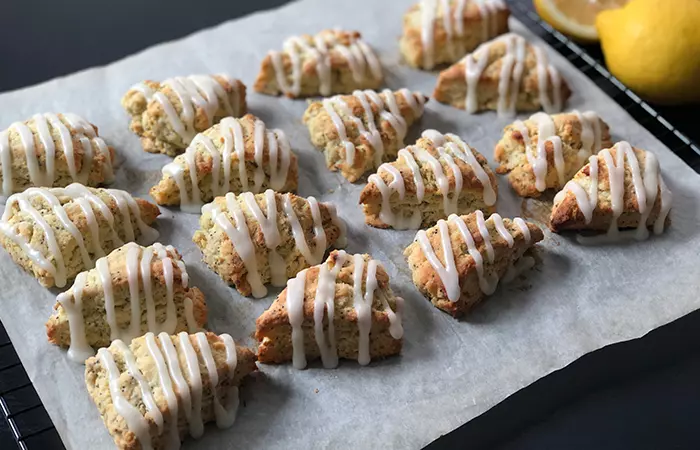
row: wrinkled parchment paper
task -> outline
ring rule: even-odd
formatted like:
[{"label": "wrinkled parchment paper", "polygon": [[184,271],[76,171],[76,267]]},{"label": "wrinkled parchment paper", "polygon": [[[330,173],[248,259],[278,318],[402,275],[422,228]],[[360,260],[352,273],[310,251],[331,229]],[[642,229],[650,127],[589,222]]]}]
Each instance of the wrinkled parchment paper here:
[{"label": "wrinkled parchment paper", "polygon": [[[455,320],[431,306],[413,286],[401,250],[412,241],[415,233],[376,229],[365,226],[357,200],[364,183],[351,184],[325,168],[322,155],[311,146],[301,119],[306,102],[250,94],[250,110],[270,126],[284,129],[300,159],[300,194],[336,203],[349,229],[349,252],[367,252],[382,261],[392,279],[394,290],[406,299],[405,336],[403,354],[362,368],[354,361],[343,361],[336,370],[324,370],[317,364],[302,372],[290,366],[261,366],[261,373],[241,391],[243,400],[235,426],[224,431],[210,425],[200,441],[187,440],[184,448],[318,448],[322,447],[389,448],[417,448],[464,423],[535,380],[604,345],[638,337],[699,307],[698,252],[700,248],[700,177],[553,50],[548,53],[572,87],[571,109],[596,110],[610,124],[615,140],[625,139],[657,154],[666,180],[674,195],[673,224],[664,235],[645,242],[582,248],[573,239],[547,233],[539,254],[543,261],[525,278],[500,287],[492,297],[464,321]],[[379,1],[373,0],[337,1],[307,0],[227,23],[176,42],[160,45],[108,66],[53,80],[38,86],[0,95],[0,130],[39,111],[76,112],[99,126],[100,135],[118,150],[120,162],[115,186],[145,197],[170,157],[142,152],[137,137],[128,132],[128,118],[119,105],[122,94],[136,81],[197,73],[226,72],[250,85],[267,50],[280,47],[285,36],[336,26],[359,30],[378,52],[386,70],[386,84],[393,88],[407,87],[431,94],[437,76],[400,65],[398,46],[402,14],[414,0]],[[47,344],[43,326],[54,304],[56,293],[43,288],[14,264],[4,251],[0,251],[0,316],[36,388],[68,449],[114,447],[83,385],[83,366],[68,361],[64,351]],[[183,253],[193,284],[205,292],[210,311],[209,329],[230,334],[238,341],[251,345],[255,318],[270,305],[278,290],[259,300],[245,298],[227,286],[201,262],[199,251],[191,241],[199,216],[164,209],[158,224],[162,243],[173,244]],[[493,162],[493,149],[506,122],[490,112],[476,116],[430,101],[423,118],[406,140],[410,144],[423,128],[457,133]],[[504,177],[500,177],[498,211],[505,216],[522,215],[522,201],[513,195]],[[514,29],[529,36],[522,26],[514,22]]]}]

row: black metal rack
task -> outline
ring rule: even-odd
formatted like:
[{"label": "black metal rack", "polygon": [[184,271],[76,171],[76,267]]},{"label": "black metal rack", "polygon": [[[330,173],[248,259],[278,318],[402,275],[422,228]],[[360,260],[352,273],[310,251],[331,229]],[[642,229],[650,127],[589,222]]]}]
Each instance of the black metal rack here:
[{"label": "black metal rack", "polygon": [[[689,121],[683,122],[684,116],[689,117],[688,108],[673,108],[653,107],[638,97],[607,71],[601,63],[602,57],[598,47],[582,48],[541,20],[533,10],[531,2],[520,0],[508,0],[513,15],[560,53],[590,78],[613,99],[629,112],[632,117],[652,133],[696,171],[700,174],[700,147],[686,134],[695,131]],[[25,371],[4,328],[0,322],[0,408],[9,426],[11,436],[0,434],[0,448],[7,448],[14,442],[21,450],[42,449],[60,449],[65,448],[55,428]],[[677,127],[684,127],[684,133]],[[671,122],[665,118],[671,116]]]}]

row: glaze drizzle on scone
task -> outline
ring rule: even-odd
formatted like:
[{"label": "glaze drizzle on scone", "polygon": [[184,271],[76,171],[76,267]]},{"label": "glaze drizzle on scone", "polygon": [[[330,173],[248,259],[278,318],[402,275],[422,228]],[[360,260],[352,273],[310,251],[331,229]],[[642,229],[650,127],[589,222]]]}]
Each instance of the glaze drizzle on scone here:
[{"label": "glaze drizzle on scone", "polygon": [[[475,156],[471,148],[457,136],[449,133],[444,135],[435,130],[425,130],[421,136],[435,146],[438,157],[418,145],[406,147],[398,152],[398,158],[403,160],[410,168],[418,202],[423,202],[425,193],[425,182],[420,167],[428,167],[443,197],[443,209],[445,217],[457,212],[459,200],[463,185],[463,172],[454,160],[459,160],[468,166],[483,187],[483,201],[488,207],[495,204],[497,195],[489,176]],[[368,182],[376,185],[383,197],[379,217],[382,222],[397,229],[419,229],[423,219],[419,205],[414,209],[411,217],[399,216],[393,212],[390,201],[392,194],[396,193],[402,201],[406,195],[406,188],[404,179],[400,171],[391,163],[385,163],[380,166],[377,174],[369,175]],[[394,180],[387,185],[380,175],[381,171],[390,172]],[[445,166],[452,172],[454,180],[454,190],[450,190],[450,182],[445,172]]]},{"label": "glaze drizzle on scone", "polygon": [[[672,204],[672,195],[660,174],[659,162],[653,153],[635,149],[625,140],[614,145],[615,155],[612,154],[611,149],[605,149],[589,158],[589,165],[582,170],[587,169],[590,190],[586,191],[580,183],[578,175],[568,182],[554,199],[553,218],[558,207],[568,192],[572,193],[583,216],[585,225],[591,224],[599,199],[599,189],[606,184],[609,186],[609,198],[612,215],[607,234],[599,236],[587,237],[579,236],[578,240],[583,243],[593,243],[617,241],[623,238],[631,237],[637,240],[646,240],[649,236],[647,222],[658,200],[660,203],[657,216],[653,223],[654,234],[661,234],[664,230],[666,220]],[[625,194],[634,196],[640,217],[636,230],[630,233],[619,231],[618,221],[626,208]],[[607,183],[599,178],[600,171],[599,158],[605,163],[605,171],[608,175]],[[632,190],[625,185],[625,172],[631,172]],[[642,174],[640,161],[636,152],[644,153],[644,170]],[[600,188],[598,182],[602,181]]]},{"label": "glaze drizzle on scone", "polygon": [[234,90],[232,95],[228,95],[216,79],[210,75],[193,75],[185,77],[175,77],[161,81],[161,86],[168,87],[175,92],[180,103],[181,114],[162,91],[153,89],[147,84],[142,82],[132,86],[130,90],[134,90],[142,93],[148,102],[153,99],[161,105],[173,130],[186,142],[191,142],[197,132],[194,126],[195,110],[198,106],[204,110],[208,122],[207,127],[212,126],[217,109],[223,108],[228,116],[236,116],[240,114],[241,110],[238,100],[237,83],[225,74],[218,74],[218,76],[224,78]]},{"label": "glaze drizzle on scone", "polygon": [[[453,62],[465,53],[461,39],[464,34],[464,11],[468,4],[468,0],[458,0],[454,2],[447,0],[422,0],[420,4],[421,24],[421,39],[423,51],[423,68],[431,69],[435,66],[434,53],[435,26],[440,15],[447,38],[446,43]],[[496,36],[498,32],[497,12],[508,9],[501,0],[472,0],[478,9],[481,19],[481,40],[485,41]]]},{"label": "glaze drizzle on scone", "polygon": [[[378,86],[383,77],[381,65],[373,51],[360,37],[359,33],[339,30],[324,30],[313,36],[307,35],[289,37],[283,44],[283,51],[270,51],[268,55],[274,69],[276,87],[272,89],[264,85],[264,71],[259,75],[255,85],[256,91],[272,94],[274,89],[290,97],[296,97],[312,94],[302,88],[304,77],[308,77],[306,67],[306,63],[313,63],[318,79],[318,93],[324,97],[343,90],[333,85],[333,80],[342,78],[337,73],[341,67],[346,65],[352,76],[352,81],[357,88]],[[285,64],[284,57],[289,58],[291,70]],[[287,79],[291,74],[291,80]]]},{"label": "glaze drizzle on scone", "polygon": [[[184,289],[188,287],[188,276],[185,265],[173,247],[157,243],[145,248],[133,243],[126,244],[126,270],[129,288],[131,319],[127,328],[120,328],[117,322],[113,289],[113,276],[106,256],[97,260],[96,267],[104,296],[104,308],[112,342],[118,339],[128,342],[143,334],[141,327],[142,323],[141,314],[144,309],[141,304],[141,297],[145,298],[147,329],[155,333],[162,332],[173,334],[176,330],[178,320],[174,297],[175,269]],[[87,339],[82,299],[84,289],[88,283],[89,272],[81,272],[77,277],[71,289],[58,295],[57,300],[67,313],[70,329],[70,346],[67,356],[74,361],[81,363],[94,354],[92,347],[88,344]],[[153,296],[151,266],[154,258],[161,261],[166,289],[166,309],[165,320],[161,323],[156,322],[156,307]],[[185,319],[190,333],[196,332],[198,328],[193,312],[193,304],[191,298],[185,297],[183,301]]]},{"label": "glaze drizzle on scone", "polygon": [[[320,263],[327,248],[331,245],[324,224],[319,202],[313,197],[306,199],[289,194],[283,195],[268,189],[264,194],[258,194],[257,198],[264,196],[266,207],[265,214],[261,209],[256,196],[249,192],[238,195],[231,193],[226,194],[224,202],[213,202],[201,208],[204,215],[210,215],[215,225],[225,232],[235,251],[242,261],[247,273],[246,279],[254,297],[258,298],[267,295],[256,253],[257,248],[254,242],[251,227],[247,222],[242,205],[249,211],[254,222],[260,227],[267,252],[267,261],[270,267],[270,282],[275,286],[283,286],[287,280],[287,263],[277,250],[286,239],[280,232],[280,221],[278,217],[279,201],[284,215],[282,221],[288,224],[294,244],[294,251],[300,253],[304,260],[304,267]],[[302,200],[307,203],[313,222],[313,245],[310,245],[293,204]],[[345,225],[337,216],[335,208],[332,204],[324,203],[323,207],[329,211],[331,224],[336,227],[339,235],[335,240],[336,245],[345,246]]]},{"label": "glaze drizzle on scone", "polygon": [[[111,183],[114,179],[111,151],[102,138],[98,137],[94,127],[78,115],[69,113],[61,114],[45,113],[36,115],[24,122],[15,122],[6,130],[0,132],[0,163],[2,167],[2,196],[9,196],[18,189],[13,179],[13,158],[10,132],[14,132],[19,136],[24,152],[30,186],[53,187],[57,177],[56,163],[63,158],[67,164],[68,174],[73,182],[89,184]],[[79,141],[82,153],[79,157],[76,153],[74,140]],[[99,159],[100,169],[98,174],[92,174],[95,169],[93,161]],[[91,173],[97,182],[89,183]],[[46,161],[40,161],[43,152]],[[20,191],[27,186],[19,186]],[[35,145],[35,141],[41,145]]]},{"label": "glaze drizzle on scone", "polygon": [[[177,157],[174,162],[168,164],[162,169],[163,175],[171,177],[176,183],[179,190],[180,207],[184,212],[199,213],[203,202],[204,187],[198,177],[197,160],[198,149],[204,149],[211,156],[210,186],[211,192],[206,200],[231,192],[231,181],[241,182],[241,191],[257,193],[261,191],[264,183],[274,190],[284,190],[287,185],[293,158],[289,142],[284,132],[279,129],[267,130],[264,123],[256,117],[250,115],[241,119],[225,118],[217,125],[215,130],[211,129],[197,135],[183,155]],[[253,137],[255,169],[252,180],[249,180],[244,133],[241,124],[242,120],[254,120]],[[237,161],[237,172],[233,174],[234,156]],[[267,175],[265,168],[265,160],[269,161]],[[218,148],[214,139],[219,143]]]},{"label": "glaze drizzle on scone", "polygon": [[[107,237],[101,235],[96,215],[97,211],[109,225],[110,239],[119,246],[125,242],[119,236],[117,228],[123,230],[127,242],[136,240],[136,235],[132,222],[133,218],[139,232],[141,241],[151,243],[157,238],[158,232],[149,226],[142,220],[139,206],[131,195],[124,191],[113,189],[105,189],[100,191],[107,193],[116,204],[121,214],[121,220],[117,223],[111,210],[106,204],[94,191],[79,184],[75,183],[63,188],[30,188],[21,193],[15,194],[9,197],[0,224],[0,232],[20,247],[33,262],[54,277],[56,286],[60,287],[65,286],[67,279],[66,267],[63,254],[55,235],[54,230],[33,203],[40,200],[48,205],[57,218],[63,228],[71,234],[77,244],[84,267],[88,268],[93,267],[94,262],[91,255],[102,256],[106,254],[100,242]],[[15,208],[27,215],[40,227],[43,232],[49,253],[45,254],[33,247],[24,235],[9,222]],[[68,204],[78,204],[84,214],[90,235],[91,249],[87,248],[83,234],[69,217],[66,208]],[[68,196],[73,202],[62,204],[58,197]]]},{"label": "glaze drizzle on scone", "polygon": [[[372,324],[372,304],[374,300],[374,293],[378,285],[376,275],[379,262],[371,258],[367,263],[367,273],[364,283],[365,289],[363,294],[363,278],[365,267],[365,258],[360,254],[350,256],[343,250],[337,252],[332,269],[327,261],[320,266],[317,288],[314,295],[314,324],[315,338],[325,368],[335,368],[338,364],[337,342],[335,337],[334,318],[334,310],[336,291],[336,277],[346,263],[351,263],[353,267],[353,306],[357,314],[357,319],[359,336],[358,363],[364,366],[370,362],[370,332]],[[287,288],[287,309],[292,330],[293,364],[296,369],[306,368],[306,359],[302,324],[304,320],[304,301],[307,270],[303,270],[293,279],[289,280]],[[403,299],[396,296],[396,311],[392,310],[388,302],[383,298],[383,311],[388,315],[390,335],[395,339],[400,339],[403,335],[402,319]],[[324,310],[327,311],[328,337],[324,331]]]}]

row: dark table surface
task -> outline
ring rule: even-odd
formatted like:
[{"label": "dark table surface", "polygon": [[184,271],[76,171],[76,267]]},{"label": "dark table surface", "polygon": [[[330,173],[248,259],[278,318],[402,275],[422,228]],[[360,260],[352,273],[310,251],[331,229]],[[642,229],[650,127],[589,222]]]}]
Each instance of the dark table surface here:
[{"label": "dark table surface", "polygon": [[[700,316],[698,311],[654,331],[643,338],[610,346],[587,355],[515,394],[483,415],[432,444],[431,449],[454,448],[520,450],[535,449],[700,449]],[[119,2],[99,2],[83,0],[56,2],[29,0],[4,0],[0,9],[0,92],[27,86],[81,69],[108,63],[156,43],[185,36],[190,33],[251,12],[284,4],[284,0],[229,1],[213,0],[186,1],[126,0]],[[700,135],[695,107],[663,108],[663,116],[698,143]],[[6,422],[0,417],[0,450],[17,448],[13,436]],[[0,366],[9,348],[3,341],[0,328]],[[586,48],[594,57],[600,55],[597,48]],[[51,448],[50,444],[44,442],[34,448]],[[5,381],[0,374],[0,393]]]}]

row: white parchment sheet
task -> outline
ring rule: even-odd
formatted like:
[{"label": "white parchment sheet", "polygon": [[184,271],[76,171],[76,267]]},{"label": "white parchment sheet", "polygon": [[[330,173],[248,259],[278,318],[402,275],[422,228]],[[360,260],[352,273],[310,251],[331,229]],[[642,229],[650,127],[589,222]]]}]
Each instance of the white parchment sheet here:
[{"label": "white parchment sheet", "polygon": [[[431,306],[414,288],[402,252],[416,233],[374,229],[365,225],[358,200],[363,183],[352,184],[325,168],[323,155],[312,147],[301,121],[306,102],[249,94],[250,111],[287,133],[300,162],[300,194],[335,203],[349,230],[348,252],[367,252],[384,263],[396,292],[406,300],[404,349],[402,355],[361,367],[354,361],[343,361],[336,370],[324,370],[317,364],[301,372],[288,365],[260,366],[261,373],[241,391],[243,400],[235,426],[224,431],[209,425],[202,440],[187,439],[184,448],[418,448],[476,416],[541,377],[602,346],[640,336],[699,307],[700,177],[554,50],[548,54],[572,87],[569,109],[596,110],[610,125],[615,140],[625,139],[657,154],[667,183],[675,196],[669,231],[646,242],[583,248],[570,238],[547,233],[539,252],[542,262],[524,278],[500,289],[464,321],[457,321]],[[37,112],[74,112],[95,123],[104,139],[118,150],[119,164],[116,186],[144,198],[170,157],[145,153],[128,129],[128,118],[119,104],[122,94],[137,81],[189,74],[226,72],[250,85],[267,50],[279,47],[286,36],[337,26],[358,30],[377,51],[386,70],[387,87],[407,87],[431,94],[437,76],[401,65],[398,45],[403,13],[414,0],[366,0],[344,1],[304,0],[282,8],[236,20],[171,43],[160,45],[115,63],[0,96],[0,130]],[[29,375],[68,449],[113,448],[113,444],[83,385],[84,368],[69,361],[63,351],[46,343],[44,324],[54,305],[56,293],[43,288],[0,250],[0,316]],[[205,292],[210,312],[209,329],[229,333],[238,341],[251,345],[255,318],[270,305],[278,290],[271,289],[269,297],[257,300],[242,297],[205,266],[191,238],[198,224],[198,216],[165,209],[157,225],[163,243],[175,245],[184,256],[193,284]],[[487,157],[493,166],[493,148],[507,122],[490,113],[470,116],[463,111],[429,101],[423,118],[405,141],[410,144],[423,128],[458,134]],[[504,177],[499,177],[498,212],[509,217],[521,214],[521,200],[512,193]],[[534,39],[515,21],[512,28]]]}]

